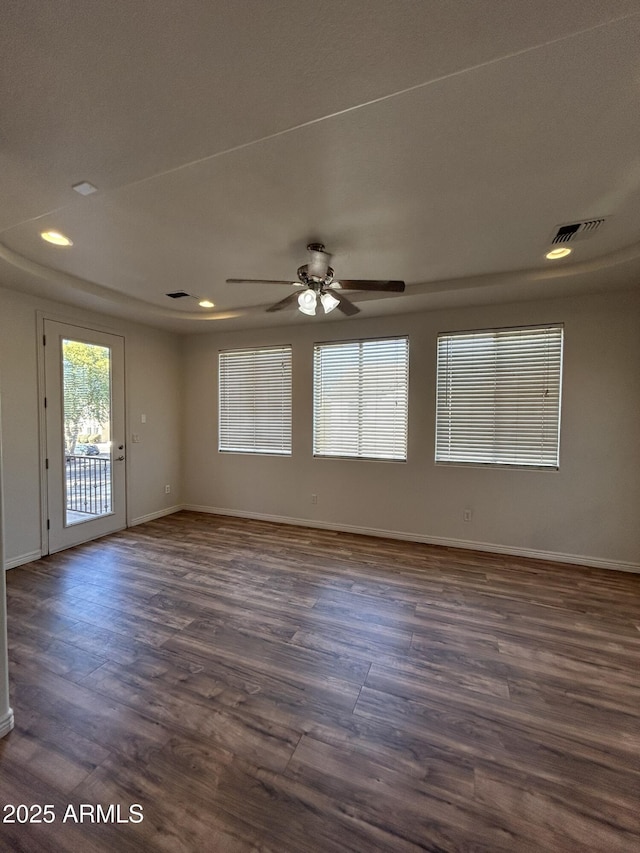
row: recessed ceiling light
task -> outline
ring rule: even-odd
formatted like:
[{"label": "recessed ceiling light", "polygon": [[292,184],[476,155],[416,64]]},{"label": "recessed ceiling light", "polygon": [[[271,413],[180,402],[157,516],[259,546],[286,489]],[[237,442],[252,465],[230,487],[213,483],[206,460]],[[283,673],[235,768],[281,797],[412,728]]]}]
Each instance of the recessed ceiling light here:
[{"label": "recessed ceiling light", "polygon": [[550,260],[559,259],[568,256],[572,251],[572,249],[568,247],[559,247],[561,248],[556,248],[548,252],[545,257]]},{"label": "recessed ceiling light", "polygon": [[61,233],[56,231],[46,231],[41,233],[41,238],[46,241],[54,245],[67,247],[73,245],[73,242],[67,237]]},{"label": "recessed ceiling light", "polygon": [[91,194],[97,191],[97,187],[86,181],[84,181],[79,183],[72,185],[72,189],[81,195],[86,196]]},{"label": "recessed ceiling light", "polygon": [[214,303],[209,300],[204,299],[206,300],[199,301],[199,306],[205,308],[212,308],[214,307]]}]

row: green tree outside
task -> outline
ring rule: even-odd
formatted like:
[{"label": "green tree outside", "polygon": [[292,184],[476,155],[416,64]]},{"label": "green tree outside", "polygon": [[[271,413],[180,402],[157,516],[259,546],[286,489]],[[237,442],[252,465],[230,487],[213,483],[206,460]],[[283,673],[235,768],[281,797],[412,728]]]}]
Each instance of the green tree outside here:
[{"label": "green tree outside", "polygon": [[66,453],[71,456],[75,451],[78,438],[84,424],[91,420],[102,424],[109,421],[111,392],[110,385],[110,349],[106,347],[70,340],[63,340],[64,426]]}]

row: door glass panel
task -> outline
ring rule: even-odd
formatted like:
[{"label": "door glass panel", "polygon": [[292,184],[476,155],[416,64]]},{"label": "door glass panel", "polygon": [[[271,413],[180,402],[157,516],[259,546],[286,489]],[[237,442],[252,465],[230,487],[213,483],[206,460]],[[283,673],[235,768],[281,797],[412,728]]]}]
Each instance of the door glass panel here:
[{"label": "door glass panel", "polygon": [[113,501],[112,489],[111,354],[110,348],[75,340],[62,339],[63,414],[65,467],[65,526],[82,523],[112,513]]}]

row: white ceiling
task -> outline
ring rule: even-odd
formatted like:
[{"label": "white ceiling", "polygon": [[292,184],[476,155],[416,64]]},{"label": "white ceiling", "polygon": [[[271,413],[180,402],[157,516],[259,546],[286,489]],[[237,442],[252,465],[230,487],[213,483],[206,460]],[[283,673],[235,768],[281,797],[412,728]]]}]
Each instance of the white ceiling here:
[{"label": "white ceiling", "polygon": [[[317,322],[294,310],[265,315],[264,308],[288,294],[284,285],[226,285],[225,278],[293,279],[310,240],[325,242],[338,278],[404,278],[407,292],[383,297],[352,293],[364,317],[426,308],[635,286],[640,272],[640,0],[463,0],[208,0],[118,0],[87,6],[86,0],[4,0],[0,33],[2,63],[0,147],[0,284],[179,331]],[[544,259],[555,225],[604,215],[608,221],[592,238],[575,244],[573,256],[554,265]],[[62,231],[75,242],[72,248],[55,248],[38,237],[45,228]],[[209,312],[192,300],[169,300],[165,294],[178,288],[216,302]],[[71,187],[84,179],[98,186],[98,193],[82,198]]]}]

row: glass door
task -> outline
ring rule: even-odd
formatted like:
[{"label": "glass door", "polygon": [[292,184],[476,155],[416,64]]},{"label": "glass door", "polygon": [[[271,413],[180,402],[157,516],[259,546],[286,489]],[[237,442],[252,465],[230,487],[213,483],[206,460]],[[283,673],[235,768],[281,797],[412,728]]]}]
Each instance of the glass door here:
[{"label": "glass door", "polygon": [[53,552],[122,528],[126,525],[125,494],[126,459],[124,437],[124,372],[123,341],[121,337],[52,321],[44,320],[45,363],[48,550]]}]

